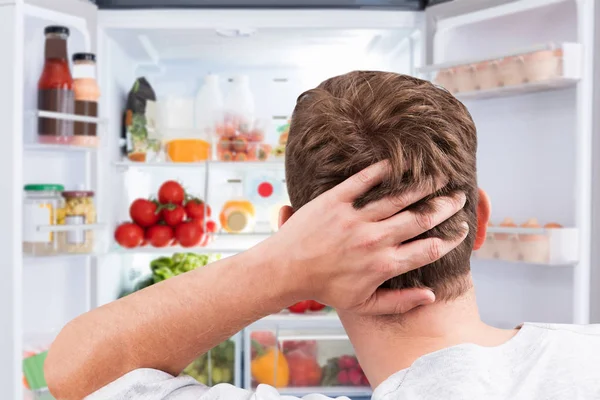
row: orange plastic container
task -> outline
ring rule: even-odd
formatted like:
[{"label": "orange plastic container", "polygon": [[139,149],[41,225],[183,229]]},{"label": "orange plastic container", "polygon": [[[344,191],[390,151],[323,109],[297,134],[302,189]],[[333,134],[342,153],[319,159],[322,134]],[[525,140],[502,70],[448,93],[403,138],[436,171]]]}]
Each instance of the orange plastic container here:
[{"label": "orange plastic container", "polygon": [[211,146],[207,141],[200,139],[176,139],[168,142],[167,141],[166,148],[169,159],[172,162],[195,162],[204,161],[209,159]]}]

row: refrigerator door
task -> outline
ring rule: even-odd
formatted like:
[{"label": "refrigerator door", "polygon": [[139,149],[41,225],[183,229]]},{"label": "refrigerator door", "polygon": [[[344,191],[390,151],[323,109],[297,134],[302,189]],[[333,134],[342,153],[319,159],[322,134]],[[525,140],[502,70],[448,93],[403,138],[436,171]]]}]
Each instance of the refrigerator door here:
[{"label": "refrigerator door", "polygon": [[[76,315],[86,310],[88,295],[82,293],[82,298],[73,295],[73,288],[79,287],[86,288],[86,277],[79,273],[74,281],[68,272],[77,270],[75,258],[51,257],[24,257],[22,247],[23,215],[23,184],[35,181],[68,181],[73,174],[65,168],[54,168],[57,164],[69,165],[73,156],[64,151],[59,152],[34,143],[27,143],[27,137],[36,138],[37,84],[44,62],[44,27],[51,25],[65,26],[70,29],[73,47],[69,46],[70,51],[94,51],[97,7],[93,3],[76,0],[6,0],[0,2],[0,24],[3,33],[0,37],[0,53],[4,57],[0,67],[0,113],[6,132],[0,152],[0,167],[7,172],[0,185],[4,195],[0,201],[0,249],[4,258],[4,278],[0,284],[0,301],[7,306],[0,308],[0,372],[0,385],[3,397],[9,399],[23,399],[23,351],[28,340],[24,333],[47,330],[49,326],[60,328]],[[70,304],[77,304],[81,307],[73,308]]]},{"label": "refrigerator door", "polygon": [[96,0],[96,4],[101,8],[178,8],[182,7],[199,8],[384,8],[410,10],[422,10],[430,3],[438,3],[451,0],[173,0],[169,1],[165,0]]}]

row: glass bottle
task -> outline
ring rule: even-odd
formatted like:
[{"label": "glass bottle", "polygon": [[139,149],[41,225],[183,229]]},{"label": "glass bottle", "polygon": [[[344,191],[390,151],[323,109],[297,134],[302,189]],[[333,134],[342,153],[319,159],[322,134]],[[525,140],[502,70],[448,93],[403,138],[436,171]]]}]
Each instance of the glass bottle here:
[{"label": "glass bottle", "polygon": [[[73,80],[70,72],[67,51],[67,39],[69,35],[69,29],[61,26],[47,26],[45,30],[45,61],[43,70],[38,83],[38,110],[74,114],[74,95]],[[43,143],[56,143],[69,144],[73,135],[73,125],[72,121],[44,117],[40,117],[38,121],[38,129],[39,141]]]},{"label": "glass bottle", "polygon": [[[75,108],[75,114],[83,116],[98,117],[98,100],[100,96],[100,90],[96,81],[96,56],[91,53],[75,53],[73,56],[73,72],[74,86]],[[97,126],[95,123],[81,122],[75,122],[74,127],[74,144],[89,146],[97,146]]]}]

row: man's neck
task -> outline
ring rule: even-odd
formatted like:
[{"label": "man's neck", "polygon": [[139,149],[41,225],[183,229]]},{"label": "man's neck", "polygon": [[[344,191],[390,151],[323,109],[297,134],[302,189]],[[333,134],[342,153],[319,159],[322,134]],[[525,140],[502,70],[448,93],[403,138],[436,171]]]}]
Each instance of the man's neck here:
[{"label": "man's neck", "polygon": [[497,329],[483,323],[480,318],[473,287],[467,293],[455,300],[447,302],[437,302],[431,305],[423,306],[401,316],[379,317],[360,317],[355,315],[340,313],[340,317],[354,347],[362,367],[372,386],[376,387],[394,373],[411,366],[414,361],[424,355],[449,347],[463,343],[472,343],[488,347],[497,346],[509,340],[517,332]]}]

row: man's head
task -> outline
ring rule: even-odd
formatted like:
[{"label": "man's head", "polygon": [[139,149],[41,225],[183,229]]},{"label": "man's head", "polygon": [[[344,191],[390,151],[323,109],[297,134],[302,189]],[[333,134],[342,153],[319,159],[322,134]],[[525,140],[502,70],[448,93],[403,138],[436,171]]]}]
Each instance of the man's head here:
[{"label": "man's head", "polygon": [[477,211],[479,202],[476,175],[476,156],[477,142],[475,126],[467,109],[447,91],[417,78],[388,72],[356,71],[326,80],[317,87],[302,94],[298,99],[292,119],[286,151],[286,179],[292,207],[296,210],[314,198],[373,163],[388,158],[393,170],[388,179],[356,200],[355,207],[359,208],[372,201],[391,195],[399,195],[414,188],[427,185],[433,188],[434,182],[448,181],[442,189],[412,206],[413,211],[422,212],[430,210],[429,200],[433,197],[463,191],[467,199],[464,209],[440,225],[417,238],[429,237],[452,238],[460,236],[462,221],[469,223],[469,235],[457,248],[439,260],[424,267],[389,280],[383,286],[395,289],[415,287],[428,287],[433,289],[438,300],[448,300],[458,297],[468,289],[469,258],[474,245],[478,222]]}]

